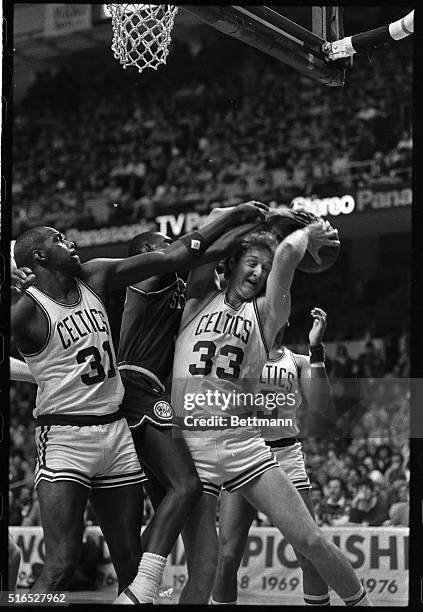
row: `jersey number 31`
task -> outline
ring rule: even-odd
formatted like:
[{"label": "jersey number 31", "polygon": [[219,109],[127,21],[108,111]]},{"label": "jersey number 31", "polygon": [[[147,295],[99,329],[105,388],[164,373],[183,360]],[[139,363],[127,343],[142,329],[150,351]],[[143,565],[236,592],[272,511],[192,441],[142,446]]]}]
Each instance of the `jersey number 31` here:
[{"label": "jersey number 31", "polygon": [[[98,348],[93,346],[80,350],[76,357],[77,362],[81,364],[87,361],[88,358],[93,357],[89,362],[91,369],[90,373],[81,375],[82,382],[87,385],[91,385],[103,382],[106,377],[106,373],[102,363],[102,356]],[[110,378],[116,376],[116,371],[113,359],[113,355],[111,349],[109,341],[104,341],[102,347],[107,354],[109,360],[110,368],[107,373],[107,377]]]}]

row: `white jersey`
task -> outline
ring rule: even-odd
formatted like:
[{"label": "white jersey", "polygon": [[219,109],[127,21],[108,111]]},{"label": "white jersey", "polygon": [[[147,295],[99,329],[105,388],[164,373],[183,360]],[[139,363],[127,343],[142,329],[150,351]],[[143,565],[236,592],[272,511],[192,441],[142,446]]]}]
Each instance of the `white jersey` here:
[{"label": "white jersey", "polygon": [[[173,371],[172,394],[172,404],[178,417],[206,417],[212,415],[223,416],[252,414],[255,408],[252,404],[256,385],[268,354],[259,317],[256,300],[246,301],[236,308],[227,303],[224,292],[216,292],[202,307],[192,320],[182,327],[176,340]],[[232,422],[227,422],[227,426],[232,426]]]},{"label": "white jersey", "polygon": [[48,296],[37,288],[31,287],[26,291],[46,315],[48,323],[48,334],[44,346],[34,354],[22,354],[38,386],[36,405],[33,416],[64,414],[69,415],[105,415],[115,412],[122,401],[124,389],[117,367],[107,314],[103,303],[93,290],[80,280],[75,279],[79,295],[77,302],[71,305],[62,304]]},{"label": "white jersey", "polygon": [[[302,402],[299,368],[294,353],[283,346],[283,351],[279,358],[268,360],[264,366],[257,388],[257,393],[265,395],[265,405],[268,409],[263,409],[260,416],[266,417],[270,425],[261,427],[264,439],[270,441],[298,436],[299,431],[297,420],[297,412]],[[275,425],[270,424],[278,419]]]}]

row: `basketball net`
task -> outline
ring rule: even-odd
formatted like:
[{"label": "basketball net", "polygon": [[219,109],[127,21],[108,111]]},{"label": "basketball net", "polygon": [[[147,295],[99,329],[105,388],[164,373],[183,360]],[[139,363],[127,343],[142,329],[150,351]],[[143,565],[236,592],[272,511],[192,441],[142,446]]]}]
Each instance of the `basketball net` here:
[{"label": "basketball net", "polygon": [[112,48],[115,57],[124,67],[133,66],[137,68],[140,74],[146,68],[157,70],[160,64],[166,64],[166,60],[169,53],[169,46],[175,17],[178,11],[178,7],[170,5],[116,4],[107,4],[107,8],[111,14],[113,31]]}]

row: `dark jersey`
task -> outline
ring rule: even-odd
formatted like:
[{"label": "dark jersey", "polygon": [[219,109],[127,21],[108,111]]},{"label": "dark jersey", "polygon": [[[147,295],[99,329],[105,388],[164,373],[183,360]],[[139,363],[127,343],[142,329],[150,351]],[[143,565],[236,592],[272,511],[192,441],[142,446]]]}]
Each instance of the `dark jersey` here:
[{"label": "dark jersey", "polygon": [[145,292],[131,285],[127,290],[121,327],[118,356],[119,369],[132,369],[149,375],[164,384],[172,369],[173,361],[175,340],[185,303],[185,282],[179,278],[175,278],[174,282],[157,291],[151,292]]}]

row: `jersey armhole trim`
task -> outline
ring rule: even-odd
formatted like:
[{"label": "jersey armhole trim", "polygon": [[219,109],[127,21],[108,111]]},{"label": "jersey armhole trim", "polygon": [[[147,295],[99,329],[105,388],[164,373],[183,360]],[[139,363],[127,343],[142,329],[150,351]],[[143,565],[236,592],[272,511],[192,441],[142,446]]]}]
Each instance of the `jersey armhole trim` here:
[{"label": "jersey armhole trim", "polygon": [[[301,403],[305,402],[306,407],[307,406],[307,402],[303,394],[303,390],[301,378],[301,369],[299,363],[297,359],[297,354],[296,354],[292,351],[290,351],[291,356],[294,364],[296,368],[297,372],[298,383],[301,397]],[[307,356],[305,355],[301,355],[305,357]]]},{"label": "jersey armhole trim", "polygon": [[105,309],[107,309],[103,300],[97,293],[94,289],[93,289],[87,284],[79,278],[75,277],[76,281],[80,283],[87,289],[98,299]]},{"label": "jersey armhole trim", "polygon": [[29,295],[35,302],[39,306],[46,316],[48,325],[48,330],[46,339],[42,347],[38,351],[31,353],[25,353],[18,349],[19,353],[24,357],[34,357],[40,355],[44,351],[48,344],[51,338],[52,325],[50,316],[47,310],[35,296],[27,291],[27,295]]},{"label": "jersey armhole trim", "polygon": [[212,296],[211,294],[210,298],[204,304],[189,320],[184,323],[184,325],[179,328],[178,333],[178,337],[181,333],[194,319],[196,317],[206,308],[215,297],[221,293],[224,293],[221,291],[214,291]]},{"label": "jersey armhole trim", "polygon": [[269,357],[269,348],[268,348],[264,333],[264,329],[261,321],[256,297],[253,300],[253,305],[256,317],[258,324],[261,337],[265,350],[266,354],[266,358],[268,361]]}]

